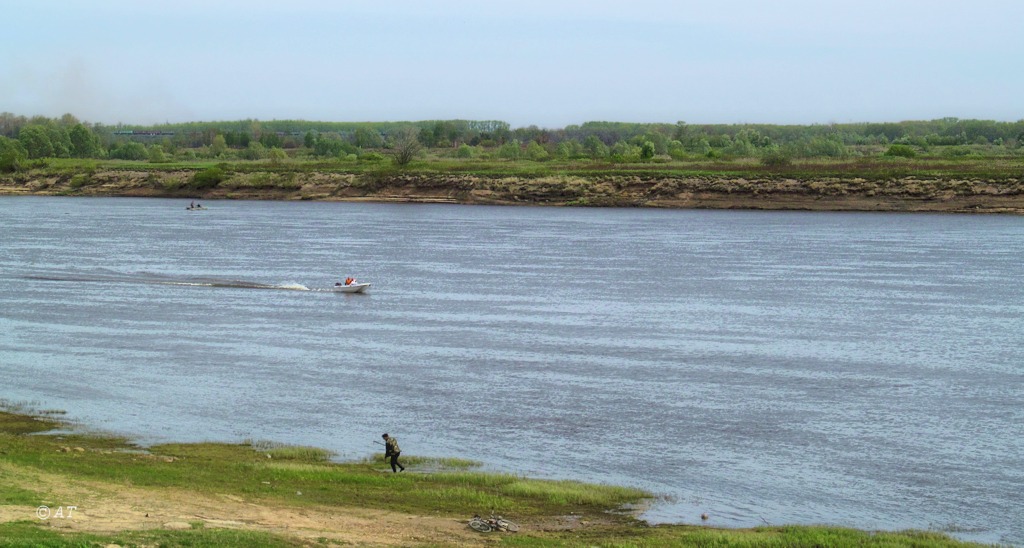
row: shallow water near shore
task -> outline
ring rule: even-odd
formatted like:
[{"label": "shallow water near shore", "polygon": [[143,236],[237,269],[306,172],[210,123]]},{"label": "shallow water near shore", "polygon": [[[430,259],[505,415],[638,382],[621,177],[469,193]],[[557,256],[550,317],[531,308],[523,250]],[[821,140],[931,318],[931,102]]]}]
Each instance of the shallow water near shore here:
[{"label": "shallow water near shore", "polygon": [[[935,529],[974,541],[1024,543],[1024,218],[993,216],[599,209],[297,202],[208,202],[206,211],[185,211],[187,201],[155,199],[0,197],[0,398],[62,409],[88,426],[124,433],[146,442],[254,439],[316,445],[353,459],[377,452],[381,432],[397,436],[406,454],[473,458],[491,470],[643,487],[663,496],[644,516],[654,522],[699,523],[703,511],[716,526],[823,522],[866,529]],[[374,284],[367,295],[334,294],[324,290],[349,275]]]}]

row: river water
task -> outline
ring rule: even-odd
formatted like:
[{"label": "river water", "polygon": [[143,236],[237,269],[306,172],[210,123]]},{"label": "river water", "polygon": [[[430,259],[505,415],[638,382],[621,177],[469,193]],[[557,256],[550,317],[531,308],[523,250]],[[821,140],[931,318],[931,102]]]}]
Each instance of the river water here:
[{"label": "river water", "polygon": [[[206,211],[189,211],[177,200],[0,197],[0,398],[63,410],[86,425],[129,435],[144,442],[269,440],[326,447],[345,459],[373,454],[382,431],[396,435],[408,455],[457,456],[479,460],[491,471],[639,486],[660,496],[645,517],[653,522],[699,523],[703,511],[717,527],[820,522],[869,529],[932,529],[974,540],[1024,545],[1024,218],[1006,216],[649,210],[298,202],[210,202]],[[366,296],[322,291],[348,275],[374,284]]]}]

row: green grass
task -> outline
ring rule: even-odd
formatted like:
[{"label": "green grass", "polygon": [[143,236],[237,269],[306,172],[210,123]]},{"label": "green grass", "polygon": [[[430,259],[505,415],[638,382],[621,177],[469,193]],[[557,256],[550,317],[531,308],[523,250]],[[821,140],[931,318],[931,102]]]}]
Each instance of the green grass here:
[{"label": "green grass", "polygon": [[129,531],[113,534],[67,533],[32,522],[0,523],[0,547],[23,547],[27,548],[48,547],[81,547],[102,546],[113,544],[124,546],[180,546],[217,548],[229,546],[246,547],[290,547],[303,546],[307,544],[275,535],[265,533],[227,529],[208,529]]},{"label": "green grass", "polygon": [[0,505],[16,505],[37,506],[43,501],[47,499],[47,497],[38,492],[7,485],[6,479],[4,473],[0,471],[0,501]]},{"label": "green grass", "polygon": [[932,548],[977,545],[956,541],[942,534],[917,531],[887,532],[868,532],[850,529],[819,526],[760,527],[748,530],[726,530],[692,526],[660,526],[649,528],[598,528],[554,534],[540,538],[521,535],[505,537],[501,545],[520,548],[545,547],[657,548],[679,546],[757,548],[885,547]]},{"label": "green grass", "polygon": [[278,460],[291,460],[307,462],[315,462],[328,461],[334,454],[330,451],[315,447],[290,445],[267,441],[248,442],[255,452],[261,453],[269,459]]},{"label": "green grass", "polygon": [[25,434],[30,433],[48,431],[55,428],[56,423],[45,419],[25,415],[0,412],[0,434],[5,433],[9,435]]},{"label": "green grass", "polygon": [[[209,494],[231,493],[255,499],[282,502],[293,505],[353,506],[458,516],[493,510],[525,516],[574,511],[599,511],[637,501],[649,495],[641,491],[604,486],[588,486],[571,482],[544,482],[508,475],[483,473],[467,470],[473,464],[466,460],[404,458],[408,472],[394,475],[379,458],[347,463],[328,463],[329,452],[315,448],[278,445],[262,442],[255,444],[194,443],[156,445],[143,452],[122,438],[89,435],[29,436],[1,433],[6,448],[0,459],[54,473],[135,486],[158,487],[182,487]],[[43,425],[56,426],[54,422],[35,423],[29,418],[0,412],[0,424],[21,431],[41,431]],[[84,451],[61,452],[62,447],[80,448]],[[417,468],[431,473],[416,473]]]},{"label": "green grass", "polygon": [[542,481],[519,478],[514,481],[502,486],[502,492],[511,496],[535,498],[550,504],[569,506],[608,506],[610,502],[617,506],[628,504],[636,501],[644,495],[640,490],[613,486],[600,486],[572,481]]},{"label": "green grass", "polygon": [[[694,527],[673,526],[646,528],[600,528],[560,533],[481,536],[481,541],[513,548],[563,547],[568,548],[600,547],[605,548],[714,547],[757,548],[817,548],[821,547],[938,548],[968,546],[940,534],[916,531],[877,533],[830,527],[767,527],[750,530],[723,530]],[[266,533],[225,529],[194,528],[190,530],[160,530],[134,531],[111,534],[65,533],[30,521],[0,524],[0,547],[71,547],[116,544],[124,546],[260,547],[281,547],[306,546],[310,544]],[[314,545],[335,545],[324,538]]]},{"label": "green grass", "polygon": [[[83,171],[105,170],[160,171],[197,171],[219,166],[233,172],[246,173],[299,173],[320,171],[361,175],[428,174],[460,174],[493,177],[515,177],[528,179],[560,175],[573,175],[591,178],[624,176],[673,177],[725,176],[732,177],[834,177],[879,179],[910,176],[939,177],[1018,178],[1024,176],[1024,155],[984,156],[978,155],[954,156],[944,155],[938,146],[935,153],[910,159],[886,157],[877,154],[848,158],[795,159],[789,166],[768,168],[756,158],[675,160],[656,162],[618,163],[590,160],[552,160],[540,162],[526,160],[462,159],[431,155],[399,170],[386,161],[381,163],[359,163],[309,157],[297,158],[275,166],[262,159],[257,161],[212,159],[154,164],[144,161],[105,160],[54,158],[45,160],[47,167],[38,171],[73,174]],[[265,179],[248,184],[263,185],[270,184],[271,180]]]}]

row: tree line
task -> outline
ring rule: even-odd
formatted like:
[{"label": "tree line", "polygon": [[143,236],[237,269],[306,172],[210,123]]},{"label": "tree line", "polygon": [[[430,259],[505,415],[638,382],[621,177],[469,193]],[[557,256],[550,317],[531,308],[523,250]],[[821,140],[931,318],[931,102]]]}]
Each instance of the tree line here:
[{"label": "tree line", "polygon": [[882,145],[890,155],[912,156],[917,148],[946,147],[946,155],[970,155],[972,145],[985,145],[1015,152],[1024,141],[1024,120],[1013,122],[949,118],[926,121],[795,125],[590,122],[554,129],[532,126],[515,128],[503,121],[433,120],[413,122],[325,122],[297,120],[198,122],[152,125],[110,125],[84,122],[69,113],[57,118],[0,113],[0,170],[19,170],[31,160],[46,158],[107,158],[159,162],[174,159],[225,158],[282,160],[301,151],[313,157],[372,160],[382,158],[381,152],[391,153],[399,164],[408,162],[420,148],[433,149],[454,157],[544,161],[552,158],[639,161],[660,157],[670,159],[757,157],[767,164],[798,158],[843,158],[854,154],[854,146]]}]

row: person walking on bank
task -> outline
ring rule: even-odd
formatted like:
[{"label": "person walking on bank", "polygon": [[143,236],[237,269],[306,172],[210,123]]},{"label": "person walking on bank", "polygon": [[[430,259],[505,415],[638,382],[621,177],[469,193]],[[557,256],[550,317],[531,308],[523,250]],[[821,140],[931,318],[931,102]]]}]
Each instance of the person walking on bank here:
[{"label": "person walking on bank", "polygon": [[404,471],[405,467],[397,461],[401,452],[396,438],[390,437],[388,433],[384,433],[382,436],[385,442],[385,461],[390,457],[390,464],[393,472]]}]

